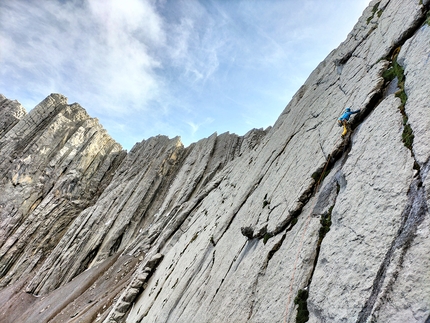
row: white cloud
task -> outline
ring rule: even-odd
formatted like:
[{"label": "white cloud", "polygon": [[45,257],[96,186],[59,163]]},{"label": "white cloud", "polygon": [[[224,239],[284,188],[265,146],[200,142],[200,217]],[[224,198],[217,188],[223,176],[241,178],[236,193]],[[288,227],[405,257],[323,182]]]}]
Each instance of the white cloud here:
[{"label": "white cloud", "polygon": [[[64,2],[50,1],[41,6],[39,1],[19,1],[8,1],[2,8],[2,22],[0,34],[2,43],[8,44],[7,50],[2,51],[1,60],[2,65],[11,66],[19,76],[16,80],[9,75],[2,73],[3,82],[15,81],[17,85],[30,82],[32,91],[46,95],[53,91],[65,92],[67,96],[79,98],[87,103],[97,104],[96,110],[107,114],[126,113],[147,108],[147,104],[157,96],[162,85],[154,70],[160,66],[159,60],[150,54],[151,47],[164,46],[165,38],[161,19],[156,12],[155,7],[148,1],[129,0],[120,2],[113,0],[108,1],[92,0],[87,2],[75,1]],[[127,102],[127,111],[123,108]]]},{"label": "white cloud", "polygon": [[218,56],[218,51],[222,45],[213,32],[214,28],[214,22],[207,11],[196,3],[195,9],[185,13],[178,23],[172,23],[168,26],[171,33],[169,38],[170,44],[167,49],[169,55],[172,60],[171,64],[181,70],[183,79],[191,85],[197,85],[205,82],[217,69],[219,65]]},{"label": "white cloud", "polygon": [[[11,98],[20,100],[27,108],[31,108],[52,92],[59,92],[69,97],[70,102],[79,102],[93,117],[98,117],[116,139],[130,147],[130,142],[158,134],[181,135],[185,143],[225,130],[242,134],[249,130],[249,124],[258,127],[273,123],[294,92],[298,89],[310,72],[342,39],[349,32],[358,17],[351,22],[345,12],[349,13],[352,7],[364,7],[365,0],[328,0],[324,2],[313,0],[234,1],[214,0],[74,0],[0,0],[0,92]],[[352,24],[344,30],[338,26],[347,22]]]},{"label": "white cloud", "polygon": [[190,126],[192,135],[194,135],[197,131],[199,129],[199,125],[198,125],[193,122],[190,121],[186,123]]},{"label": "white cloud", "polygon": [[204,120],[198,123],[193,122],[191,121],[187,121],[186,124],[190,126],[191,130],[191,136],[193,137],[201,127],[206,126],[214,122],[214,119],[210,118],[205,118]]}]

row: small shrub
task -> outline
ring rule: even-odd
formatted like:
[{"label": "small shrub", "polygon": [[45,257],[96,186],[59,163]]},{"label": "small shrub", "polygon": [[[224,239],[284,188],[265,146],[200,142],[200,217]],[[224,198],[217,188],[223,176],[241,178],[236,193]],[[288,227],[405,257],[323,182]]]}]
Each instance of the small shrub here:
[{"label": "small shrub", "polygon": [[269,203],[270,205],[270,201],[267,200],[267,198],[268,194],[266,193],[263,200],[263,210]]},{"label": "small shrub", "polygon": [[296,320],[296,323],[304,323],[308,321],[309,319],[309,312],[307,307],[308,291],[306,290],[301,290],[303,289],[299,290],[297,295],[294,300],[294,304],[298,305]]},{"label": "small shrub", "polygon": [[263,238],[263,243],[266,244],[268,240],[272,237],[272,235],[268,233],[266,233]]},{"label": "small shrub", "polygon": [[[373,19],[375,14],[378,10],[380,2],[379,2],[375,4],[372,10],[372,14],[367,20],[367,24],[369,24],[372,19]],[[378,11],[378,17],[380,16]],[[379,10],[382,11],[382,10],[383,9]]]},{"label": "small shrub", "polygon": [[393,62],[393,68],[394,72],[398,79],[399,87],[403,88],[404,86],[404,69],[401,65],[397,63],[397,56],[396,56],[394,61]]},{"label": "small shrub", "polygon": [[401,101],[403,106],[405,105],[407,100],[407,96],[404,90],[402,90],[395,93],[396,98],[397,97],[400,98]]},{"label": "small shrub", "polygon": [[315,172],[310,176],[316,181],[319,179],[320,173],[321,172]]},{"label": "small shrub", "polygon": [[414,136],[411,126],[408,124],[407,123],[404,127],[404,129],[402,135],[402,140],[405,146],[411,150],[412,148]]},{"label": "small shrub", "polygon": [[390,67],[390,68],[384,71],[382,75],[382,76],[387,83],[392,81],[396,76],[396,75],[395,71],[393,67]]},{"label": "small shrub", "polygon": [[398,80],[398,84],[399,88],[403,90],[404,86],[404,68],[397,62],[397,58],[401,48],[399,46],[394,52],[391,59],[391,63],[389,68],[385,71],[384,71],[382,75],[384,79],[387,82],[391,82],[396,76]]},{"label": "small shrub", "polygon": [[[401,100],[401,104],[398,108],[403,116],[403,125],[404,127],[402,135],[402,140],[404,144],[408,149],[412,150],[414,135],[411,127],[408,123],[408,118],[405,110],[405,106],[408,98],[406,93],[404,89],[405,77],[404,72],[404,68],[397,62],[397,58],[401,48],[399,47],[393,52],[391,67],[385,71],[382,76],[386,82],[391,82],[396,76],[398,80],[398,85],[399,91],[395,92],[395,96]],[[429,15],[427,19],[430,20]]]},{"label": "small shrub", "polygon": [[294,217],[291,222],[291,227],[292,227],[298,222],[298,218],[296,217]]},{"label": "small shrub", "polygon": [[332,206],[327,213],[321,216],[321,221],[320,219],[321,226],[319,230],[319,238],[321,242],[322,240],[329,231],[330,231],[330,227],[332,223],[331,219],[332,211],[334,206]]}]

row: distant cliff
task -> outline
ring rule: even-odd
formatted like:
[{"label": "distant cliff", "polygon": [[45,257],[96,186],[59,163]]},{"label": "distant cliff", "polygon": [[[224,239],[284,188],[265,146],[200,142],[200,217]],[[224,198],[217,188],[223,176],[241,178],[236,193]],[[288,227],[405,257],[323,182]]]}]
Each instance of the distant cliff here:
[{"label": "distant cliff", "polygon": [[[27,114],[19,102],[0,97],[0,322],[233,322],[421,322],[430,323],[430,218],[428,207],[430,196],[430,35],[429,0],[384,0],[371,2],[346,40],[315,69],[270,129],[250,130],[244,137],[227,133],[206,138],[185,148],[178,138],[154,137],[136,144],[128,154],[110,137],[96,119],[91,118],[79,104],[68,104],[65,96],[53,93]],[[336,121],[346,107],[362,110],[351,118],[351,131],[343,139]]]}]

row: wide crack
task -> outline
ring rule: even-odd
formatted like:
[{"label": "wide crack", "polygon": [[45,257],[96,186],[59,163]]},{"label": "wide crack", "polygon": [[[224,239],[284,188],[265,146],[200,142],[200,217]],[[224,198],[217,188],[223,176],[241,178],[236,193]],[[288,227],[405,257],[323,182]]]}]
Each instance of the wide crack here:
[{"label": "wide crack", "polygon": [[[427,211],[427,204],[425,196],[425,190],[422,186],[423,180],[420,173],[419,178],[412,183],[409,192],[409,201],[402,215],[403,221],[397,237],[393,242],[378,272],[374,282],[371,295],[359,315],[357,323],[362,323],[366,322],[371,313],[381,291],[391,260],[396,249],[402,249],[400,260],[400,266],[403,260],[403,257],[413,239],[417,226],[422,222]],[[407,97],[404,91],[404,79],[403,68],[400,68],[402,75],[395,75],[390,79],[385,78],[384,86],[372,97],[368,104],[357,117],[352,120],[351,125],[352,132],[366,119],[367,119],[388,93],[387,89],[394,78],[398,79],[397,85],[399,89],[395,95],[401,99],[402,104],[399,109],[403,116],[404,131],[402,135],[402,140],[411,153],[414,158],[412,146],[413,138],[413,132],[408,122],[408,118],[403,107],[406,103]],[[298,319],[303,319],[306,323],[307,303],[308,290],[313,277],[318,260],[322,242],[329,228],[329,222],[331,225],[331,211],[335,205],[334,203],[327,214],[323,214],[322,217],[319,241],[316,248],[316,254],[311,274],[308,282],[305,288],[299,290],[295,302],[298,307]],[[331,154],[326,160],[330,165],[328,173],[336,162],[344,155],[343,164],[347,161],[348,154],[345,154],[345,150],[352,147],[348,137],[344,144]],[[389,68],[392,69],[398,68],[399,65],[396,60],[399,51],[398,45],[402,44],[414,34],[410,29],[406,34],[406,37],[394,48],[390,54],[392,58]],[[318,189],[318,184],[312,191],[311,197],[314,196]],[[325,177],[324,171],[320,172],[316,171],[317,176]],[[418,162],[415,162],[414,168],[419,170]],[[306,299],[303,299],[303,295],[306,295]],[[303,206],[309,201],[310,197]]]},{"label": "wide crack", "polygon": [[[374,309],[377,299],[384,297],[386,293],[389,289],[387,288],[381,296],[381,291],[388,274],[389,269],[395,256],[395,251],[400,250],[400,257],[396,269],[397,272],[402,267],[403,259],[413,240],[418,226],[424,219],[428,211],[425,188],[423,185],[421,175],[411,184],[409,191],[407,204],[402,214],[402,222],[396,237],[392,242],[378,271],[373,284],[371,294],[359,314],[356,323],[366,323],[370,315],[374,318],[374,312],[379,311],[379,306]],[[398,273],[392,273],[388,285],[393,285],[397,277]]]},{"label": "wide crack", "polygon": [[[421,167],[415,157],[413,150],[413,141],[414,137],[412,128],[408,122],[408,117],[405,110],[405,105],[407,102],[407,96],[404,90],[405,77],[403,67],[397,61],[397,57],[400,51],[401,47],[397,47],[391,52],[392,57],[389,69],[383,73],[387,84],[396,78],[399,90],[394,95],[402,100],[399,109],[403,117],[403,124],[404,128],[402,136],[402,140],[405,146],[411,151],[411,156],[415,159],[414,168],[418,172],[415,180],[411,183],[408,193],[408,201],[401,215],[402,221],[396,237],[392,242],[378,271],[373,283],[371,293],[359,314],[356,323],[366,323],[371,315],[372,322],[377,319],[377,313],[380,309],[381,303],[375,307],[376,300],[387,298],[391,287],[396,281],[399,271],[403,264],[404,257],[410,246],[414,238],[418,226],[424,219],[428,211],[426,195],[426,191],[423,183],[427,175],[430,165],[429,161]],[[395,257],[396,250],[400,250],[400,255],[398,259],[393,273],[388,274],[390,268]],[[409,37],[403,39],[402,45],[415,34],[409,31],[407,35]],[[389,280],[381,295],[382,288],[389,274]],[[425,15],[421,20],[420,26],[425,19]]]}]

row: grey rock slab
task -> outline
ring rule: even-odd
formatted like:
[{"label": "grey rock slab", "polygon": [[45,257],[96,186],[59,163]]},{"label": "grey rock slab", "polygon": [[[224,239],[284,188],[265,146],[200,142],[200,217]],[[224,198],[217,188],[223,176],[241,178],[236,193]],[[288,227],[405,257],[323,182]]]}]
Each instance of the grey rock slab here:
[{"label": "grey rock slab", "polygon": [[407,200],[407,193],[415,172],[413,168],[414,161],[409,151],[401,142],[402,124],[402,117],[398,109],[399,99],[391,96],[382,102],[361,126],[352,139],[352,147],[342,171],[346,183],[340,190],[332,215],[332,225],[322,244],[319,259],[309,291],[308,307],[311,314],[309,322],[319,322],[323,320],[341,322],[355,322],[371,291],[381,265],[401,224],[401,215]]},{"label": "grey rock slab", "polygon": [[374,65],[376,62],[385,57],[408,36],[410,32],[417,28],[423,16],[423,6],[417,1],[387,0],[382,1],[376,0],[372,0],[369,4],[347,38],[339,47],[336,51],[338,65],[342,66],[345,61],[355,57],[365,59],[368,68]]},{"label": "grey rock slab", "polygon": [[[336,117],[348,105],[355,107],[365,107],[376,93],[382,90],[383,82],[381,75],[389,63],[382,61],[376,64],[377,59],[367,60],[363,52],[363,58],[353,58],[344,62],[341,75],[333,62],[336,55],[332,55],[318,66],[284,111],[274,126],[262,140],[257,149],[246,154],[229,165],[224,173],[225,177],[216,190],[209,195],[210,202],[205,199],[196,214],[214,214],[217,222],[211,226],[203,223],[199,226],[214,234],[199,234],[193,244],[201,239],[208,245],[208,239],[220,249],[226,237],[232,236],[230,232],[233,228],[237,228],[237,235],[241,227],[253,227],[255,233],[266,227],[269,231],[282,232],[291,218],[291,214],[303,207],[303,197],[313,184],[312,173],[323,166],[329,153],[342,144],[335,127]],[[143,307],[140,312],[147,314],[147,320],[169,320],[170,309],[179,304],[161,295],[158,301],[155,296],[167,289],[158,286],[142,296]],[[193,290],[191,286],[180,308],[189,307],[207,308],[208,301],[193,298]],[[238,297],[228,308],[243,314],[252,302],[249,298]],[[211,256],[203,251],[204,258],[189,256],[191,260],[205,267],[210,266]],[[189,286],[189,281],[178,278],[178,282],[166,278],[165,283],[169,286]],[[237,246],[222,249],[240,257],[242,243]],[[199,319],[207,319],[214,316],[225,319],[229,314],[210,312]],[[185,226],[189,243],[198,231]],[[387,46],[371,57],[385,55],[391,48]],[[183,315],[179,309],[171,313],[177,319]],[[222,256],[227,264],[232,264],[231,255]],[[349,52],[362,51],[356,43]],[[144,301],[145,295],[154,297],[149,302]],[[200,285],[191,276],[185,275],[193,281],[193,285]],[[183,251],[187,244],[183,242],[178,249]],[[210,292],[206,289],[199,293],[199,297]],[[187,268],[187,262],[181,257],[181,264]],[[154,280],[161,286],[166,286],[154,276]],[[240,295],[241,288],[235,287],[234,291]],[[228,289],[229,284],[222,283],[222,288]],[[177,237],[176,243],[181,242],[181,237]],[[167,276],[172,277],[169,269]],[[202,272],[201,277],[208,276]],[[392,32],[393,37],[399,36]],[[229,272],[224,268],[223,273]],[[232,286],[236,286],[232,279]],[[398,114],[397,119],[402,119]]]},{"label": "grey rock slab", "polygon": [[[155,194],[158,186],[162,185],[164,177],[160,175],[166,169],[162,167],[167,160],[176,154],[181,147],[177,145],[177,139],[170,140],[166,136],[148,140],[139,145],[139,149],[133,150],[122,164],[109,185],[100,197],[98,203],[84,210],[73,222],[34,278],[27,289],[35,293],[45,293],[62,284],[66,283],[82,271],[102,261],[117,251],[121,243],[123,234],[133,217],[139,219],[147,206],[144,202]],[[58,268],[68,268],[68,271],[62,271]],[[139,162],[133,163],[136,157]],[[148,163],[149,156],[152,161]],[[129,167],[131,162],[133,167]]]},{"label": "grey rock slab", "polygon": [[413,149],[416,160],[421,165],[427,162],[430,156],[430,96],[430,92],[428,89],[428,75],[430,75],[430,52],[429,48],[430,40],[430,25],[424,24],[413,37],[408,40],[403,46],[398,57],[398,62],[404,67],[405,81],[405,91],[408,97],[405,108],[408,119],[413,131],[414,135]]},{"label": "grey rock slab", "polygon": [[[297,311],[297,307],[294,302],[299,290],[306,288],[312,273],[313,263],[316,256],[316,251],[318,240],[318,233],[320,226],[320,217],[313,214],[313,208],[316,202],[314,197],[304,208],[298,219],[298,221],[291,230],[287,232],[278,250],[272,248],[274,252],[270,259],[267,259],[266,269],[263,267],[255,278],[252,292],[253,300],[251,312],[248,322],[255,322],[262,323],[267,321],[269,316],[274,322],[295,322]],[[279,235],[268,240],[276,240],[271,243],[279,241],[281,235]],[[251,258],[250,260],[255,262],[257,260]]]},{"label": "grey rock slab", "polygon": [[430,247],[429,243],[430,239],[429,227],[430,225],[430,215],[427,213],[424,220],[417,229],[413,240],[407,250],[397,249],[392,261],[393,264],[400,264],[397,266],[391,266],[390,271],[390,277],[379,298],[376,303],[375,309],[369,320],[376,319],[377,321],[399,323],[403,322],[420,323],[427,322],[430,316],[430,282],[428,274],[430,263],[430,259],[428,251]]},{"label": "grey rock slab", "polygon": [[[2,274],[1,284],[6,284],[37,267],[61,238],[71,221],[86,207],[94,203],[112,177],[113,172],[124,156],[121,146],[113,140],[95,119],[91,119],[79,104],[68,105],[65,97],[53,94],[47,98],[26,115],[0,139],[0,155],[3,160],[0,169],[2,175],[1,190],[5,193],[0,196],[1,245],[0,250],[0,266]],[[8,161],[11,156],[15,159]]]},{"label": "grey rock slab", "polygon": [[[159,238],[166,240],[181,225],[178,214],[182,214],[183,222],[188,215],[186,205],[194,205],[188,200],[198,200],[199,193],[207,187],[207,183],[224,165],[235,157],[240,147],[240,138],[235,135],[224,134],[220,136],[214,135],[185,149],[178,138],[170,139],[164,136],[153,137],[135,146],[121,165],[110,184],[104,191],[95,205],[83,211],[70,226],[63,238],[52,252],[28,287],[29,291],[45,294],[55,286],[60,286],[87,268],[91,267],[118,252],[132,254],[145,252],[145,245],[150,245]],[[59,268],[69,268],[65,273]]]},{"label": "grey rock slab", "polygon": [[12,128],[26,113],[25,109],[18,101],[14,100],[13,101],[8,99],[4,96],[0,94],[0,138]]},{"label": "grey rock slab", "polygon": [[[401,244],[403,232],[409,231],[405,213],[414,191],[414,159],[401,141],[403,126],[398,108],[400,101],[386,91],[382,74],[389,64],[390,54],[406,40],[398,59],[405,66],[407,101],[406,110],[416,138],[413,150],[421,169],[423,188],[427,185],[426,173],[428,157],[427,81],[428,27],[419,27],[426,11],[419,1],[384,0],[371,2],[345,41],[317,66],[271,128],[250,131],[243,137],[228,133],[210,136],[184,149],[178,138],[154,137],[137,144],[127,155],[78,104],[68,105],[65,96],[53,94],[19,120],[19,108],[0,137],[0,188],[7,193],[0,196],[0,261],[3,285],[16,281],[29,292],[44,295],[43,304],[55,304],[56,297],[81,284],[76,302],[55,305],[56,319],[87,322],[116,320],[135,322],[239,322],[296,321],[295,295],[312,280],[309,290],[310,322],[362,322],[373,316],[391,320],[397,310],[403,319],[424,319],[427,314],[426,299],[418,301],[418,294],[408,290],[428,281],[423,277],[427,263],[424,251],[427,246],[426,218],[417,222],[416,235],[408,249]],[[354,132],[350,141],[341,139],[336,120],[346,106],[363,111],[350,120]],[[314,272],[321,215],[329,211],[333,204],[332,227],[324,239]],[[328,162],[336,164],[316,193],[318,178]],[[97,268],[109,261],[113,264],[102,279]],[[94,300],[93,290],[105,291],[98,303],[85,303]],[[152,256],[165,255],[149,266]],[[409,267],[413,262],[417,263],[416,276]],[[392,303],[385,302],[385,295],[396,298]],[[242,227],[250,229],[245,237],[241,232]],[[124,256],[132,261],[123,264]]]},{"label": "grey rock slab", "polygon": [[[141,319],[144,322],[212,322],[216,321],[245,322],[265,322],[268,316],[275,320],[282,320],[285,313],[290,285],[291,289],[290,306],[294,308],[293,301],[299,285],[304,287],[306,279],[310,275],[319,225],[319,218],[310,217],[309,207],[306,213],[286,237],[279,235],[268,240],[266,244],[257,239],[248,240],[240,234],[240,226],[246,214],[240,211],[229,228],[215,246],[211,239],[211,235],[216,226],[215,220],[200,213],[193,223],[169,251],[149,282],[147,287],[131,311],[127,321],[133,322]],[[297,258],[294,284],[287,278],[279,280],[279,273],[292,273]],[[297,250],[301,247],[300,254],[289,250]],[[303,229],[307,225],[307,231],[303,235]],[[291,318],[295,315],[292,309]],[[197,231],[197,235],[192,234]]]},{"label": "grey rock slab", "polygon": [[[360,67],[363,63],[359,60],[350,60],[346,65],[343,77],[348,79],[353,84],[366,84],[366,86],[357,88],[353,96],[345,94],[340,85],[342,79],[336,74],[334,65],[322,67],[323,82],[333,84],[328,91],[325,85],[316,86],[318,75],[307,80],[308,88],[303,90],[302,97],[293,110],[280,117],[267,137],[271,139],[256,152],[255,163],[245,167],[259,169],[261,180],[258,187],[252,195],[252,202],[244,207],[254,208],[253,202],[259,201],[260,205],[267,204],[259,218],[258,228],[266,226],[269,232],[277,232],[282,229],[291,216],[301,208],[308,197],[309,190],[316,181],[312,176],[318,170],[322,170],[332,152],[338,149],[343,145],[343,141],[340,137],[341,130],[336,123],[336,119],[348,105],[357,108],[364,108],[381,89],[383,84],[381,74],[387,64],[383,62],[378,63],[371,69],[367,71]],[[265,170],[270,167],[269,171]]]},{"label": "grey rock slab", "polygon": [[421,167],[420,177],[423,183],[422,188],[422,199],[426,199],[426,210],[422,210],[416,229],[412,229],[411,236],[394,251],[388,270],[388,276],[369,319],[391,322],[427,322],[430,316],[429,297],[430,282],[428,278],[428,269],[430,265],[429,251],[429,219],[428,206],[430,181],[428,174],[430,152],[428,147],[430,126],[429,103],[429,95],[427,77],[429,73],[428,60],[430,54],[428,47],[430,40],[430,27],[425,23],[410,40],[403,45],[397,60],[405,69],[405,90],[408,96],[406,107],[406,112],[414,134],[413,150],[415,159]]}]

